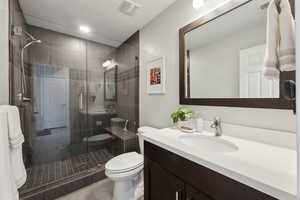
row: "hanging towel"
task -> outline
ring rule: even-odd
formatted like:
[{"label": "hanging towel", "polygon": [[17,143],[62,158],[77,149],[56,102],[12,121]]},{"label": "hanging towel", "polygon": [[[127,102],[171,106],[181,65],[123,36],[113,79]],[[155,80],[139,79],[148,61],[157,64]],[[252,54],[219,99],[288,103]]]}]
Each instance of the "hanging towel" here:
[{"label": "hanging towel", "polygon": [[10,147],[10,153],[11,167],[13,171],[13,174],[17,188],[20,188],[25,182],[27,177],[26,172],[25,166],[24,166],[22,150],[22,145],[24,141],[24,137],[21,128],[20,117],[18,108],[14,106],[7,106],[8,124],[8,135]]},{"label": "hanging towel", "polygon": [[280,34],[279,55],[279,61],[280,71],[292,71],[296,70],[296,45],[295,41],[296,41],[295,37],[296,37],[295,25],[295,21],[293,17],[289,1],[287,0],[281,0],[280,6],[281,10],[280,14],[279,15],[279,26]]},{"label": "hanging towel", "polygon": [[9,133],[9,142],[11,146],[11,148],[18,148],[24,141],[24,137],[22,133],[20,119],[19,111],[17,107],[13,106],[7,106],[8,121]]},{"label": "hanging towel", "polygon": [[280,71],[293,71],[296,69],[295,58],[295,22],[292,15],[290,5],[288,0],[281,0],[280,7],[281,10],[279,14],[276,0],[271,0],[268,8],[267,23],[267,31],[266,52],[264,64],[264,76],[267,78],[279,78]]},{"label": "hanging towel", "polygon": [[13,170],[11,166],[10,152],[9,135],[8,122],[7,107],[5,106],[0,106],[0,178],[0,199],[7,200],[19,200],[19,196],[16,183],[13,174]]}]

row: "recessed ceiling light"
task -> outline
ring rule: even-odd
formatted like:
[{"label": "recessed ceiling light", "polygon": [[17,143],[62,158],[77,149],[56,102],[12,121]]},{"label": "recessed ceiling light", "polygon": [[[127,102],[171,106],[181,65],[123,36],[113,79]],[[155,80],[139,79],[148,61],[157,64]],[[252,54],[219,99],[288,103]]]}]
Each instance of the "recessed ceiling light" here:
[{"label": "recessed ceiling light", "polygon": [[196,9],[198,9],[204,6],[204,2],[205,4],[204,0],[193,0],[193,7]]},{"label": "recessed ceiling light", "polygon": [[90,28],[86,26],[80,26],[79,29],[82,33],[89,33],[90,32]]}]

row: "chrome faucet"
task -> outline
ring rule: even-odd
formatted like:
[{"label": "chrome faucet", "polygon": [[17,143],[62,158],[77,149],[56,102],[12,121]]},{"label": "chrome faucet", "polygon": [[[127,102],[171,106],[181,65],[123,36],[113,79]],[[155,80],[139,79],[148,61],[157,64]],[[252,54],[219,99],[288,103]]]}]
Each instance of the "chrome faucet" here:
[{"label": "chrome faucet", "polygon": [[210,127],[213,128],[217,129],[215,130],[216,136],[222,136],[222,134],[221,121],[220,117],[215,117],[213,121],[213,122]]}]

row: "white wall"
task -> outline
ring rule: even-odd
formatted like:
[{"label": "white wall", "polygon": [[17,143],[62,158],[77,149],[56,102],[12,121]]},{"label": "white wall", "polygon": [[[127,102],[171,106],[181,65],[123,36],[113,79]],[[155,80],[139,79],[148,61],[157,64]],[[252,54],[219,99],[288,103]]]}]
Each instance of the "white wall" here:
[{"label": "white wall", "polygon": [[[198,10],[192,9],[192,0],[177,0],[175,3],[153,20],[140,31],[140,107],[140,121],[141,125],[148,125],[158,127],[165,127],[171,125],[171,121],[169,117],[170,113],[179,105],[179,44],[178,30],[185,25],[193,21],[218,4],[225,0],[209,0],[204,8]],[[296,120],[291,111],[266,109],[232,108],[200,106],[189,106],[193,109],[200,113],[203,118],[209,120],[216,116],[220,116],[225,122],[272,129],[296,132]],[[166,95],[148,95],[146,92],[146,62],[158,56],[166,56],[166,72],[167,76],[166,83]]]},{"label": "white wall", "polygon": [[8,80],[9,74],[9,67],[8,50],[9,52],[8,45],[8,29],[9,17],[8,0],[0,0],[0,52],[0,105],[3,104],[8,104],[9,102],[9,78]]},{"label": "white wall", "polygon": [[[297,127],[297,144],[298,150],[297,148],[298,160],[298,179],[297,177],[298,183],[298,194],[297,199],[300,200],[300,131]],[[299,85],[300,77],[300,65],[298,61],[297,62],[297,74],[296,72],[297,78],[297,113],[299,113],[300,111],[300,89]],[[300,19],[300,1],[296,0],[296,21],[299,21]],[[300,115],[297,115],[297,126],[298,128],[299,127],[300,121]],[[299,33],[300,31],[300,27],[299,23],[296,23],[297,29],[296,28],[297,33]],[[297,49],[299,49],[300,47],[300,41],[297,37]],[[300,51],[297,51],[297,54],[296,59],[299,60],[300,58]],[[300,34],[296,34],[298,35]]]}]

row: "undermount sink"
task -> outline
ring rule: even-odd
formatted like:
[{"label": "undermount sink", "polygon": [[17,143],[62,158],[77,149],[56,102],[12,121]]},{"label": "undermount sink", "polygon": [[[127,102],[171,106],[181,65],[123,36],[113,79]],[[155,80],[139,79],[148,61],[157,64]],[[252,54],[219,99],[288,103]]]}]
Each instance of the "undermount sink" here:
[{"label": "undermount sink", "polygon": [[192,135],[183,135],[179,137],[179,140],[184,144],[192,147],[197,149],[201,151],[213,152],[218,153],[218,152],[221,153],[234,152],[238,150],[238,147],[233,143],[225,140],[221,138],[217,137],[208,136],[191,134]]}]

